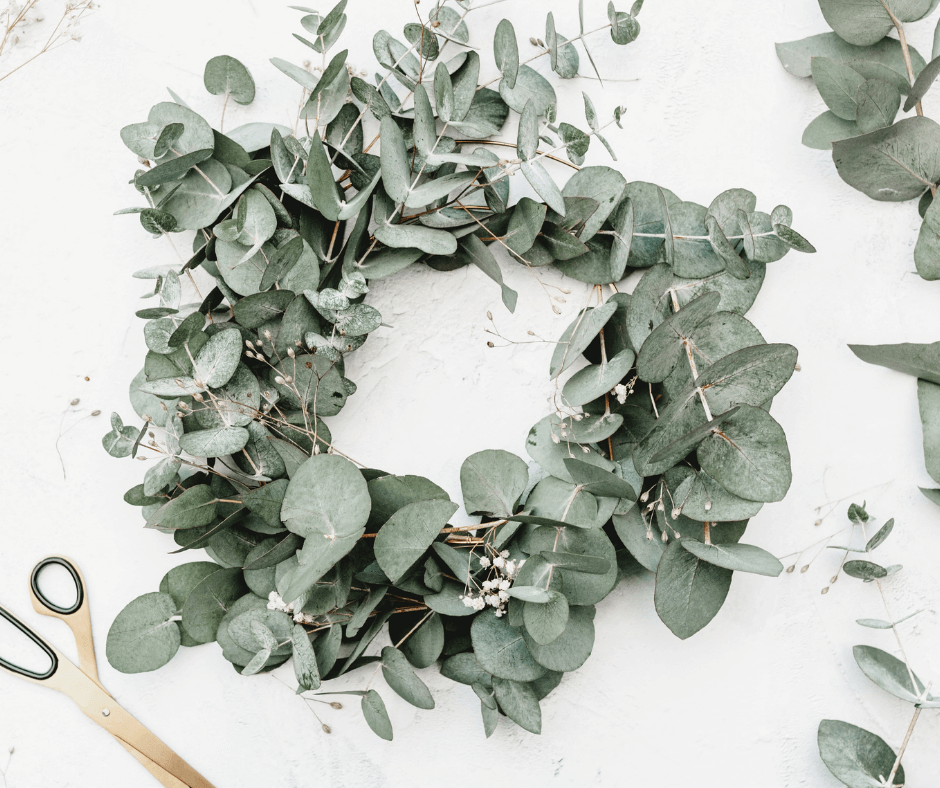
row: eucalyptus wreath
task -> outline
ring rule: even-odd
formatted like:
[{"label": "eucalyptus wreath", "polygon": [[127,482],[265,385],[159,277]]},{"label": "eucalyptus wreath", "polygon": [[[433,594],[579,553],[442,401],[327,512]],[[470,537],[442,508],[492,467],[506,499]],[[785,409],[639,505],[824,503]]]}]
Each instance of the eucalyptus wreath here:
[{"label": "eucalyptus wreath", "polygon": [[[801,138],[805,146],[831,152],[839,176],[854,188],[879,201],[905,201],[919,198],[918,211],[923,221],[913,253],[917,271],[926,280],[940,279],[940,204],[934,205],[940,174],[940,125],[924,115],[922,100],[940,73],[940,23],[935,32],[930,63],[906,40],[905,24],[922,20],[935,10],[939,0],[818,0],[824,17],[834,31],[776,45],[777,55],[788,72],[800,77],[811,77],[828,109],[811,122]],[[899,110],[917,114],[897,120]],[[896,30],[898,38],[888,36]]]},{"label": "eucalyptus wreath", "polygon": [[[380,668],[390,688],[420,709],[435,703],[416,671],[440,661],[442,673],[478,694],[486,735],[492,734],[501,713],[533,733],[541,729],[539,701],[592,653],[595,607],[636,564],[656,573],[655,608],[668,627],[683,639],[705,626],[723,605],[735,570],[775,576],[783,567],[757,546],[738,544],[750,516],[787,493],[791,477],[787,438],[767,408],[796,368],[797,350],[787,344],[769,344],[743,315],[755,300],[769,264],[793,249],[815,251],[794,229],[785,205],[764,214],[746,189],[726,190],[706,208],[649,182],[629,182],[611,166],[579,167],[595,137],[610,151],[591,100],[584,96],[586,131],[556,119],[555,89],[529,62],[539,60],[562,78],[576,77],[587,36],[604,31],[620,46],[637,38],[640,1],[628,13],[609,8],[607,24],[579,33],[566,40],[547,15],[544,39],[530,38],[536,53],[522,63],[512,23],[500,21],[492,43],[498,76],[480,84],[480,55],[469,43],[470,2],[438,3],[421,22],[404,25],[405,44],[382,30],[373,37],[374,54],[386,72],[370,83],[348,65],[346,51],[325,59],[346,23],[345,0],[324,16],[303,8],[301,41],[323,57],[323,68],[310,70],[276,58],[271,62],[303,88],[300,133],[273,123],[250,123],[223,134],[179,100],[154,105],[146,121],[123,128],[122,139],[144,164],[132,181],[147,206],[129,209],[155,237],[194,230],[193,255],[182,267],[169,265],[134,274],[155,281],[153,306],[140,310],[148,350],[143,368],[130,385],[131,404],[144,426],[125,425],[116,413],[103,445],[113,455],[158,458],[124,500],[141,508],[148,527],[173,535],[180,552],[203,548],[212,560],[182,564],[120,613],[108,634],[107,655],[114,668],[129,673],[158,669],[184,647],[217,641],[225,658],[244,676],[271,670],[293,657],[298,693],[326,692],[327,680],[373,664],[359,696],[366,721],[380,737],[392,739],[391,721],[372,679]],[[532,463],[504,450],[485,450],[467,457],[460,470],[463,505],[473,525],[449,526],[458,505],[430,479],[369,468],[343,454],[324,420],[341,410],[357,387],[346,376],[345,358],[383,327],[380,311],[363,301],[376,282],[416,263],[443,271],[473,264],[498,284],[506,308],[514,310],[517,294],[505,284],[492,246],[533,273],[550,264],[587,286],[588,300],[554,346],[549,365],[553,410],[533,426],[524,444]],[[252,101],[255,81],[239,60],[221,55],[206,64],[205,86],[222,104]],[[520,172],[537,197],[510,201],[509,175]],[[515,143],[497,138],[511,110],[520,116]],[[565,165],[577,170],[560,188],[546,168]],[[643,273],[631,296],[615,287],[633,270]],[[386,627],[391,646],[365,653]]]}]

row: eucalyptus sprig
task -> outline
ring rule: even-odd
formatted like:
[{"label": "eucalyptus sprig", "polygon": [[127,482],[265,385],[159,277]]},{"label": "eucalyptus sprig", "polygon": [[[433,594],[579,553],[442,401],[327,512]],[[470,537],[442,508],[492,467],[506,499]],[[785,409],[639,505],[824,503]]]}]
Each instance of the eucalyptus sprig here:
[{"label": "eucalyptus sprig", "polygon": [[862,627],[877,630],[892,630],[900,658],[885,650],[870,645],[855,645],[853,655],[860,669],[871,681],[890,694],[913,705],[914,711],[900,747],[897,752],[878,735],[849,723],[836,720],[822,720],[818,730],[818,743],[820,756],[833,775],[850,788],[867,788],[871,786],[907,786],[901,762],[922,710],[940,708],[940,698],[930,695],[930,685],[924,685],[912,670],[898,626],[924,611],[917,610],[898,617],[891,610],[882,581],[900,571],[903,566],[896,564],[885,567],[871,560],[873,551],[882,545],[895,529],[894,519],[887,520],[874,534],[869,535],[868,527],[874,523],[863,504],[849,505],[847,516],[853,526],[848,545],[829,547],[845,552],[834,582],[840,573],[867,583],[875,583],[887,618],[861,618],[856,621]]},{"label": "eucalyptus sprig", "polygon": [[[924,115],[923,100],[940,72],[940,24],[936,30],[929,64],[907,41],[905,24],[922,20],[935,10],[939,0],[818,0],[823,15],[834,31],[776,45],[777,55],[788,72],[800,77],[811,77],[828,109],[808,125],[801,140],[805,146],[831,152],[838,173],[847,184],[878,201],[902,201],[919,199],[918,210],[923,221],[913,254],[918,273],[926,280],[940,279],[940,204],[934,204],[940,177],[940,125]],[[899,110],[916,114],[897,120]]]},{"label": "eucalyptus sprig", "polygon": [[[608,6],[608,23],[586,30],[566,40],[549,14],[539,54],[522,63],[512,23],[501,21],[492,46],[500,77],[480,84],[480,55],[469,43],[469,2],[436,5],[421,22],[404,25],[405,43],[380,30],[372,43],[385,74],[369,82],[347,64],[345,51],[326,59],[346,23],[345,0],[324,16],[303,8],[301,41],[323,57],[316,73],[276,57],[271,63],[303,88],[296,129],[257,121],[223,133],[179,101],[155,105],[146,121],[122,129],[124,142],[145,164],[133,180],[146,205],[129,209],[156,238],[194,229],[193,256],[185,263],[136,273],[153,282],[158,305],[140,310],[149,353],[129,392],[141,429],[114,416],[104,446],[112,455],[159,458],[124,499],[141,508],[148,527],[172,534],[181,552],[203,547],[211,559],[173,568],[157,591],[134,600],[117,618],[108,637],[108,660],[122,672],[154,671],[184,646],[218,641],[224,656],[245,676],[270,670],[293,658],[298,693],[325,692],[328,679],[374,664],[358,695],[366,722],[382,738],[392,739],[391,722],[373,680],[380,669],[390,688],[418,708],[433,708],[431,693],[415,671],[440,661],[443,675],[471,686],[480,699],[485,732],[492,734],[501,713],[536,734],[541,728],[540,700],[588,658],[594,643],[594,610],[635,560],[656,573],[655,609],[675,634],[687,638],[715,617],[727,594],[734,570],[779,575],[780,562],[758,547],[738,544],[749,517],[787,493],[791,465],[784,432],[766,409],[796,368],[796,348],[767,342],[744,316],[764,282],[765,266],[793,249],[815,251],[794,229],[788,207],[759,213],[753,193],[733,188],[702,207],[651,183],[631,182],[607,166],[579,167],[594,137],[610,150],[593,102],[584,96],[586,131],[557,120],[555,88],[527,62],[538,60],[564,79],[576,76],[587,37],[607,30],[617,45],[636,39],[640,1],[627,14]],[[509,311],[517,302],[491,246],[535,274],[550,263],[588,287],[585,306],[556,343],[549,365],[555,408],[530,430],[525,446],[534,464],[503,450],[485,450],[467,457],[460,474],[464,509],[480,522],[450,526],[458,505],[432,480],[373,469],[345,454],[324,420],[341,410],[357,386],[346,377],[345,358],[384,326],[380,312],[363,300],[377,281],[419,262],[444,271],[472,264],[496,282]],[[208,61],[204,84],[221,102],[251,102],[256,85],[245,65],[226,55]],[[511,199],[509,176],[518,171],[540,199]],[[511,110],[520,116],[515,141],[497,138]],[[633,270],[645,270],[632,296],[615,287]],[[559,163],[578,171],[561,187],[548,172]],[[365,653],[386,628],[391,643],[378,654]],[[209,278],[211,291],[201,294],[196,275]]]}]

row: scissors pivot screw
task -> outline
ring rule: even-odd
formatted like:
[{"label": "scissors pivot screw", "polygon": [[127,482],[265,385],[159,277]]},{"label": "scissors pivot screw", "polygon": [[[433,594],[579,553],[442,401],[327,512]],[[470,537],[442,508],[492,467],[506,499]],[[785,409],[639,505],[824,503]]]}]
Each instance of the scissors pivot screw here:
[{"label": "scissors pivot screw", "polygon": [[106,717],[110,716],[110,710],[106,708],[102,710],[102,716]]}]

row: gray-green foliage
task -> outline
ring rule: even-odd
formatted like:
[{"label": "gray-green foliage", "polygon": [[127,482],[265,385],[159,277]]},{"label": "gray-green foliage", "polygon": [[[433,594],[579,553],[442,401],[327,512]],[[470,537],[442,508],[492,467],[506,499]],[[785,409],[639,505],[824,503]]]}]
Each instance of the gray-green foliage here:
[{"label": "gray-green foliage", "polygon": [[[274,669],[292,656],[299,692],[313,691],[342,673],[379,661],[388,687],[419,709],[433,708],[431,693],[416,672],[446,657],[444,673],[472,686],[480,698],[485,732],[490,736],[501,713],[532,733],[541,730],[540,700],[592,653],[595,607],[618,583],[621,545],[653,571],[667,541],[655,604],[667,625],[685,638],[716,614],[735,570],[774,575],[776,566],[759,548],[737,545],[747,518],[786,492],[790,476],[785,437],[765,408],[795,370],[796,350],[766,343],[743,315],[757,296],[767,263],[813,247],[791,228],[792,213],[784,206],[760,213],[753,193],[735,188],[700,206],[652,183],[630,182],[609,166],[579,167],[595,138],[612,154],[603,120],[585,94],[583,119],[561,120],[552,82],[521,61],[516,31],[503,19],[492,42],[499,77],[480,85],[481,57],[470,46],[465,14],[438,4],[423,25],[409,21],[402,41],[380,30],[372,44],[385,76],[350,78],[345,51],[332,55],[319,76],[277,57],[271,64],[305,90],[297,132],[274,123],[251,123],[222,134],[189,108],[167,102],[121,133],[130,150],[153,166],[135,174],[142,225],[154,236],[195,230],[192,256],[181,269],[144,270],[160,305],[141,310],[148,353],[130,393],[142,430],[114,418],[104,448],[119,458],[144,449],[162,458],[124,498],[141,509],[148,526],[172,535],[180,552],[204,548],[213,560],[185,564],[169,573],[160,591],[130,603],[113,627],[107,654],[121,671],[156,670],[182,645],[214,642],[243,676]],[[533,487],[529,462],[503,449],[478,451],[465,460],[460,473],[464,509],[481,522],[471,532],[448,525],[458,506],[431,480],[360,467],[336,449],[326,419],[340,412],[357,387],[347,376],[346,357],[384,327],[381,313],[365,301],[376,282],[412,264],[447,270],[471,264],[495,282],[509,311],[518,301],[500,268],[554,265],[600,297],[565,330],[548,365],[557,392],[556,411],[533,428],[525,447],[541,469]],[[536,52],[559,78],[572,78],[590,57],[582,3],[579,30],[562,34],[550,13]],[[207,64],[204,84],[220,101],[250,102],[255,82],[240,62],[222,55]],[[305,13],[301,42],[326,56],[346,25],[345,0],[324,15]],[[627,12],[608,7],[606,30],[615,44],[626,45],[639,35],[639,1]],[[367,722],[380,737],[392,739],[391,720],[377,691],[356,690]],[[513,155],[487,149],[512,110],[521,116]],[[199,304],[186,304],[189,275],[199,267],[215,282]],[[635,269],[645,272],[634,295],[601,296]],[[541,199],[510,200],[509,176],[518,171]],[[578,171],[566,183],[556,182],[557,151]],[[386,627],[392,643],[377,656],[368,651]],[[376,130],[380,143],[363,147]]]},{"label": "gray-green foliage", "polygon": [[[924,344],[903,343],[892,345],[849,345],[850,349],[862,360],[918,377],[917,390],[920,416],[923,429],[923,448],[926,470],[936,486],[940,488],[940,343]],[[922,487],[921,490],[928,499],[940,505],[940,490]]]},{"label": "gray-green foliage", "polygon": [[[803,134],[803,144],[814,149],[830,150],[838,173],[846,183],[878,201],[900,201],[920,199],[919,211],[923,221],[914,254],[917,271],[926,280],[940,279],[940,221],[932,204],[940,181],[940,126],[924,114],[922,102],[940,72],[940,59],[935,51],[929,64],[907,41],[904,24],[923,19],[937,8],[937,0],[818,0],[822,13],[834,32],[811,36],[805,39],[777,44],[777,54],[786,70],[799,77],[811,77],[827,109],[810,123]],[[899,110],[905,114],[916,109],[916,115],[897,119]],[[900,41],[888,34],[898,31]]]},{"label": "gray-green foliage", "polygon": [[[855,661],[864,675],[884,691],[914,706],[913,717],[898,753],[878,735],[846,722],[835,720],[821,720],[818,731],[818,743],[820,756],[833,775],[850,788],[868,788],[906,785],[902,758],[922,709],[940,709],[940,698],[933,696],[911,667],[902,644],[899,625],[921,612],[915,611],[904,616],[887,621],[876,619],[857,619],[858,624],[869,629],[892,630],[891,646],[900,646],[900,658],[882,649],[868,645],[856,645],[853,650]],[[892,615],[882,584],[883,579],[902,570],[900,565],[882,566],[871,559],[873,551],[882,545],[894,530],[894,520],[890,519],[874,532],[869,531],[874,522],[863,504],[850,504],[847,515],[852,526],[851,537],[847,545],[829,545],[845,554],[861,555],[865,558],[843,561],[840,572],[876,587],[885,611]],[[884,358],[885,348],[866,348],[867,355]]]}]

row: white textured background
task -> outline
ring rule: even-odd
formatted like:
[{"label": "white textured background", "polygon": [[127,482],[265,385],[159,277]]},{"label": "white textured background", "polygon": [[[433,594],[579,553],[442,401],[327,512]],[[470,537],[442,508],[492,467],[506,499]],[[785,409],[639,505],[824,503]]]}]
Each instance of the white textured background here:
[{"label": "white textured background", "polygon": [[[103,681],[119,700],[220,788],[248,786],[465,786],[484,781],[523,786],[837,786],[816,754],[816,727],[821,717],[845,718],[900,744],[911,708],[873,686],[853,664],[851,645],[868,643],[892,650],[891,635],[857,627],[857,617],[884,617],[875,588],[843,579],[821,597],[840,555],[826,550],[808,571],[771,579],[738,574],[718,619],[686,643],[675,639],[654,615],[651,575],[626,580],[599,607],[594,655],[543,703],[543,735],[536,738],[504,720],[491,740],[484,740],[478,701],[470,689],[424,670],[438,708],[420,713],[386,690],[396,741],[387,744],[371,734],[354,706],[321,714],[334,730],[325,736],[303,704],[272,677],[239,678],[213,646],[185,650],[159,673],[118,675],[104,661],[104,639],[113,616],[134,596],[154,590],[167,569],[195,556],[168,556],[169,540],[148,530],[120,495],[142,477],[144,464],[108,458],[99,445],[111,410],[132,416],[125,389],[143,360],[142,322],[132,315],[148,283],[130,279],[133,270],[175,259],[167,242],[149,240],[134,217],[112,217],[113,210],[140,203],[127,181],[136,164],[117,136],[121,126],[142,120],[170,86],[216,124],[220,103],[202,89],[202,65],[214,54],[229,53],[250,66],[259,94],[251,108],[229,107],[225,128],[256,119],[293,123],[298,91],[267,62],[272,55],[300,61],[308,50],[293,39],[299,14],[266,0],[108,0],[83,26],[84,39],[40,58],[0,86],[0,341],[3,355],[0,599],[58,645],[71,645],[64,625],[31,614],[25,581],[35,560],[53,551],[73,556],[89,581]],[[785,502],[767,506],[748,528],[748,539],[782,556],[799,550],[843,526],[848,499],[868,499],[870,511],[899,525],[879,555],[906,568],[887,584],[894,610],[929,609],[905,627],[908,651],[920,676],[940,680],[940,621],[933,610],[938,598],[939,513],[915,488],[930,483],[923,467],[914,380],[855,360],[845,344],[940,340],[939,287],[913,274],[912,250],[918,223],[914,204],[875,204],[840,181],[827,154],[800,146],[801,131],[824,107],[811,85],[784,72],[772,44],[827,30],[815,1],[647,0],[638,42],[618,49],[602,34],[590,39],[602,74],[634,82],[571,81],[560,90],[561,116],[582,125],[579,90],[588,90],[603,115],[622,102],[628,107],[624,130],[609,134],[626,178],[652,180],[704,205],[726,187],[748,187],[763,211],[783,202],[794,208],[795,227],[819,248],[815,256],[792,254],[772,266],[750,318],[769,340],[796,344],[803,369],[776,399],[774,413],[788,434],[795,480]],[[415,268],[379,284],[369,298],[390,322],[348,364],[360,391],[331,426],[340,446],[355,458],[390,471],[427,474],[459,500],[458,466],[474,450],[500,447],[522,454],[527,429],[547,411],[549,349],[539,343],[487,350],[485,311],[491,308],[507,337],[558,336],[590,288],[547,271],[540,275],[574,290],[557,318],[529,272],[505,262],[506,279],[521,293],[515,316],[502,310],[495,285],[473,269],[446,274]],[[0,753],[15,745],[8,788],[143,786],[152,784],[138,765],[64,697],[0,674]],[[577,31],[576,1],[511,0],[470,16],[474,42],[488,53],[498,18],[512,18],[526,58],[529,35],[544,36],[543,15],[551,7],[562,33]],[[352,63],[374,70],[370,35],[382,25],[397,35],[413,14],[410,2],[351,0],[345,37]],[[904,761],[912,788],[936,784],[938,714],[924,713]],[[911,40],[929,57],[932,23],[912,27]],[[589,27],[604,23],[606,2],[586,0]],[[843,499],[818,527],[816,506]],[[924,100],[928,113],[940,107],[940,91]],[[609,162],[598,145],[589,161]],[[82,402],[62,418],[72,397]]]}]

